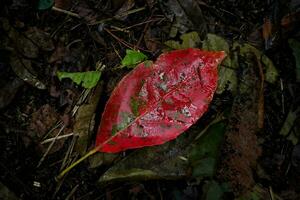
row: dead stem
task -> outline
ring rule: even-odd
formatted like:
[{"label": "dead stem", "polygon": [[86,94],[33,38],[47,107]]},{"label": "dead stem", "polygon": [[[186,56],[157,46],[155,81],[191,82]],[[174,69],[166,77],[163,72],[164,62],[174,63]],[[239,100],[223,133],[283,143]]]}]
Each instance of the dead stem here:
[{"label": "dead stem", "polygon": [[51,143],[48,147],[46,151],[40,160],[37,166],[38,167],[40,166],[50,151],[58,137],[64,129],[65,128],[65,124],[64,126],[63,124],[61,128]]},{"label": "dead stem", "polygon": [[262,66],[261,62],[261,58],[260,58],[257,56],[256,56],[259,69],[260,81],[260,89],[259,93],[258,108],[258,126],[259,128],[263,128],[264,124],[264,75]]},{"label": "dead stem", "polygon": [[66,14],[70,16],[76,17],[77,18],[81,18],[79,15],[70,11],[64,10],[60,8],[58,8],[54,6],[53,5],[52,10]]}]

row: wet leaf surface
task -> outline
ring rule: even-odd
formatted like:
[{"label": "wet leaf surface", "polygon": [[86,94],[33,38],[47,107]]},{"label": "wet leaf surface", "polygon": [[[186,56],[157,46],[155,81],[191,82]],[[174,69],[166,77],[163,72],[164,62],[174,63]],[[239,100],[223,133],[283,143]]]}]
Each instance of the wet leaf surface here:
[{"label": "wet leaf surface", "polygon": [[208,52],[195,49],[189,49],[185,50],[179,50],[164,54],[159,57],[154,64],[149,66],[146,62],[141,64],[121,80],[111,96],[106,106],[98,132],[96,142],[96,146],[100,147],[99,151],[108,152],[117,152],[132,148],[162,144],[170,140],[175,138],[198,120],[208,108],[208,103],[211,101],[217,85],[217,66],[225,56],[224,52]]}]

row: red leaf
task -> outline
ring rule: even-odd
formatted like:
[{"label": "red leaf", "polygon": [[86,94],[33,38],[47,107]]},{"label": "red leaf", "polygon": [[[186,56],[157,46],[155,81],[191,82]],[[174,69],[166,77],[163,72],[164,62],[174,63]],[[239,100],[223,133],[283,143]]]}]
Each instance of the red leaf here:
[{"label": "red leaf", "polygon": [[99,128],[96,142],[96,146],[98,151],[115,153],[129,149],[162,144],[175,138],[186,130],[200,118],[206,111],[216,89],[217,85],[217,65],[222,61],[225,56],[225,52],[214,52],[202,51],[198,49],[188,49],[169,52],[161,55],[154,64],[147,62],[140,64],[132,71],[122,79],[118,85],[114,90],[105,108]]}]

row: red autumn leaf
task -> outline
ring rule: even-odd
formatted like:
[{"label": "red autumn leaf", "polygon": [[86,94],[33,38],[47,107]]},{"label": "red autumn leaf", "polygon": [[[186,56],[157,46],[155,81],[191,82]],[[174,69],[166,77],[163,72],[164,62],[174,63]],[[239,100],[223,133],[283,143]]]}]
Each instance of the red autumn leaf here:
[{"label": "red autumn leaf", "polygon": [[99,128],[96,143],[97,151],[114,153],[129,149],[162,144],[175,138],[186,130],[200,118],[207,110],[217,86],[217,65],[222,61],[225,56],[225,52],[210,52],[197,49],[187,49],[183,50],[178,50],[167,53],[161,55],[154,64],[147,62],[140,64],[132,71],[122,79],[118,85],[114,90],[105,108]]}]

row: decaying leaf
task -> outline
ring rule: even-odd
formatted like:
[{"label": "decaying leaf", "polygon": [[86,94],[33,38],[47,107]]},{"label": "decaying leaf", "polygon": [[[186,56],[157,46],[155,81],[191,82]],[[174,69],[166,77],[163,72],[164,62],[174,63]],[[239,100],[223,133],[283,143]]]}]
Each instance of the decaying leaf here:
[{"label": "decaying leaf", "polygon": [[[219,94],[223,92],[226,88],[230,91],[234,93],[236,92],[237,84],[237,75],[235,70],[238,68],[237,54],[233,54],[234,57],[233,61],[230,56],[227,56],[219,67],[218,70],[220,77],[218,80],[218,84],[217,93]],[[226,40],[219,36],[212,34],[207,34],[207,38],[203,41],[202,48],[206,50],[217,51],[225,51],[227,55],[231,55],[229,45]]]},{"label": "decaying leaf", "polygon": [[[222,140],[224,131],[220,132],[219,128],[223,129],[223,122],[219,123],[212,122],[204,132],[198,127],[194,126],[186,132],[186,134],[182,135],[175,140],[162,145],[144,148],[136,151],[119,162],[109,169],[104,175],[100,177],[99,182],[102,184],[121,181],[138,180],[161,179],[161,178],[173,180],[178,178],[190,176],[189,172],[191,167],[193,172],[192,176],[198,179],[200,179],[213,176],[216,166],[219,152],[219,148]],[[199,135],[203,136],[195,141],[192,140]],[[210,159],[213,162],[209,162]]]},{"label": "decaying leaf", "polygon": [[203,192],[202,199],[205,200],[220,200],[224,199],[222,197],[224,193],[229,191],[228,186],[225,184],[221,184],[213,180],[208,182],[203,186]]},{"label": "decaying leaf", "polygon": [[130,9],[134,7],[135,3],[135,1],[133,0],[126,0],[123,4],[121,8],[119,8],[117,12],[115,14],[115,18],[119,20],[124,20],[126,19],[128,15],[124,15],[124,13],[128,12]]},{"label": "decaying leaf", "polygon": [[187,49],[185,50],[179,50],[167,53],[161,55],[154,64],[150,65],[143,63],[138,66],[121,80],[108,101],[105,108],[99,128],[96,141],[96,149],[103,152],[119,152],[128,149],[162,144],[173,139],[186,130],[200,118],[207,109],[217,86],[217,66],[225,56],[225,52],[214,52],[202,51],[198,49]]},{"label": "decaying leaf", "polygon": [[108,170],[100,177],[99,182],[101,184],[124,181],[142,180],[167,179],[176,179],[180,178],[185,177],[188,167],[188,161],[181,158],[186,158],[188,153],[187,149],[188,145],[191,141],[191,136],[195,134],[195,130],[190,130],[186,132],[189,134],[181,135],[178,139],[158,146],[148,147],[138,150],[134,152],[113,166]]},{"label": "decaying leaf", "polygon": [[289,45],[292,50],[293,50],[293,54],[295,58],[296,64],[295,72],[296,74],[296,79],[299,83],[300,81],[300,42],[294,39],[290,39],[288,42],[289,42]]},{"label": "decaying leaf", "polygon": [[226,126],[225,122],[219,122],[209,126],[205,132],[204,136],[194,143],[189,153],[188,159],[193,169],[192,176],[196,178],[211,177],[214,175],[216,169],[218,158],[220,151],[220,146],[222,142],[225,131]]},{"label": "decaying leaf", "polygon": [[278,71],[271,60],[265,55],[253,46],[249,44],[245,43],[246,44],[236,44],[238,43],[234,44],[235,47],[239,46],[240,48],[240,55],[246,57],[250,54],[254,54],[257,58],[257,59],[261,61],[264,66],[263,66],[265,69],[265,80],[270,83],[275,83],[278,77]]},{"label": "decaying leaf", "polygon": [[24,81],[39,89],[46,89],[46,86],[40,81],[32,68],[31,63],[31,61],[27,59],[18,57],[16,56],[11,56],[10,60],[10,64],[12,69],[16,74],[16,75]]},{"label": "decaying leaf", "polygon": [[170,32],[170,37],[175,37],[178,31],[181,33],[185,33],[189,30],[196,30],[198,31],[200,35],[205,34],[207,30],[205,21],[201,10],[196,0],[170,0],[166,1],[160,0],[159,2],[162,10],[167,18],[172,22],[173,22],[172,28]]},{"label": "decaying leaf", "polygon": [[27,38],[31,40],[32,43],[38,47],[39,47],[40,50],[45,51],[50,51],[54,50],[54,45],[50,36],[51,35],[35,27],[28,30],[27,30],[25,34]]},{"label": "decaying leaf", "polygon": [[96,86],[101,76],[101,72],[99,71],[78,72],[63,72],[59,71],[58,70],[57,75],[60,81],[61,80],[65,78],[69,78],[78,85],[82,85],[85,88],[90,89]]},{"label": "decaying leaf", "polygon": [[281,135],[286,136],[295,146],[299,140],[300,136],[300,134],[297,134],[297,131],[293,131],[293,130],[295,123],[299,116],[300,110],[300,108],[298,108],[294,110],[291,109],[288,114],[282,127],[279,133]]},{"label": "decaying leaf", "polygon": [[16,78],[11,81],[7,82],[4,86],[0,88],[0,109],[4,108],[5,107],[9,104],[11,103],[11,102],[14,98],[18,90],[24,83],[22,80],[16,77]]},{"label": "decaying leaf", "polygon": [[75,123],[73,127],[73,132],[78,135],[78,138],[75,145],[74,150],[80,154],[81,155],[85,154],[91,139],[91,132],[92,132],[94,128],[95,113],[102,91],[102,84],[100,82],[89,99],[88,102],[80,106],[77,112],[75,119]]},{"label": "decaying leaf", "polygon": [[165,42],[166,43],[164,44],[173,49],[179,49],[194,48],[198,47],[198,46],[201,42],[200,38],[197,32],[188,32],[190,33],[186,33],[180,36],[180,38],[182,41],[182,43],[180,43],[177,41],[173,40],[169,40]]}]

